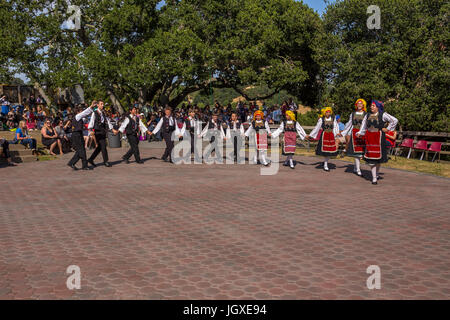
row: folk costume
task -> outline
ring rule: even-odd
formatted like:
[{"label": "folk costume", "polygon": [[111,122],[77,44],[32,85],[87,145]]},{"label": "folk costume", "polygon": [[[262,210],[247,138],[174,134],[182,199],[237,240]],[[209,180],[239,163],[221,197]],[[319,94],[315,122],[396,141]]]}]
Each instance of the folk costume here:
[{"label": "folk costume", "polygon": [[296,120],[295,114],[291,111],[286,111],[286,120],[281,122],[280,126],[272,135],[274,138],[278,136],[282,133],[284,133],[283,140],[283,154],[287,156],[284,166],[290,166],[291,170],[295,168],[293,159],[293,155],[295,155],[296,147],[297,134],[303,141],[307,135],[302,127]]},{"label": "folk costume", "polygon": [[[341,135],[350,137],[348,145],[346,154],[351,157],[354,157],[355,164],[354,171],[358,176],[362,176],[361,172],[360,161],[364,154],[365,150],[365,141],[364,137],[357,137],[356,134],[360,130],[363,120],[367,113],[367,102],[363,99],[358,99],[355,104],[355,111],[350,114],[349,120],[346,124],[344,129]],[[357,106],[359,102],[363,102],[363,109],[359,111]]]},{"label": "folk costume", "polygon": [[157,125],[153,131],[153,135],[160,131],[161,129],[163,138],[166,144],[166,148],[164,153],[161,159],[166,162],[170,160],[172,163],[172,151],[174,147],[174,142],[172,138],[172,135],[175,131],[175,135],[180,135],[181,131],[174,116],[170,115],[171,116],[164,115],[160,120]]},{"label": "folk costume", "polygon": [[387,131],[394,131],[398,123],[398,120],[384,111],[384,104],[379,101],[375,100],[371,102],[376,105],[378,110],[375,113],[371,112],[366,115],[363,120],[360,129],[357,134],[359,136],[363,136],[365,140],[365,147],[364,160],[371,166],[372,176],[372,184],[377,184],[377,180],[379,179],[379,171],[382,163],[386,163],[388,160],[386,142],[386,136],[383,130],[387,127]]},{"label": "folk costume", "polygon": [[108,161],[107,145],[106,141],[108,130],[112,130],[113,126],[110,121],[101,110],[97,109],[92,115],[87,129],[94,129],[94,134],[98,145],[88,160],[88,161],[92,166],[96,167],[94,160],[101,151],[102,155],[103,161],[106,167],[111,167]]},{"label": "folk costume", "polygon": [[140,157],[140,153],[138,145],[139,143],[139,128],[142,134],[146,133],[148,130],[147,128],[138,116],[130,114],[130,115],[126,116],[119,129],[122,134],[125,133],[127,137],[128,142],[130,146],[129,151],[121,158],[127,163],[129,163],[129,160],[133,154],[135,158],[137,164],[142,164],[143,162]]},{"label": "folk costume", "polygon": [[[254,164],[257,164],[258,156],[261,162],[264,166],[268,166],[271,162],[266,160],[266,153],[268,149],[268,135],[271,135],[271,131],[268,122],[264,120],[264,113],[258,110],[254,114],[253,119],[250,125],[244,135],[248,137],[253,133],[255,137],[256,146],[255,144],[256,154],[253,160]],[[259,121],[256,117],[259,115],[261,118]]]},{"label": "folk costume", "polygon": [[[338,148],[336,142],[336,137],[339,133],[339,126],[336,120],[334,115],[332,115],[332,107],[326,107],[321,110],[321,115],[315,127],[312,131],[309,136],[315,139],[320,135],[319,141],[316,150],[316,155],[324,156],[324,160],[323,169],[329,173],[328,163],[329,159],[338,155]],[[331,112],[331,116],[327,117],[326,114],[327,110]]]},{"label": "folk costume", "polygon": [[206,126],[205,127],[202,131],[200,135],[201,139],[202,138],[206,136],[209,137],[210,141],[211,149],[209,150],[215,150],[216,158],[220,160],[221,162],[222,158],[222,154],[220,148],[218,148],[218,143],[219,143],[216,137],[223,140],[225,137],[225,133],[223,128],[223,124],[220,120],[211,118],[211,120],[207,122]]},{"label": "folk costume", "polygon": [[238,120],[238,119],[234,121],[230,119],[227,128],[226,136],[228,140],[233,142],[233,155],[234,161],[240,163],[241,159],[239,158],[239,154],[242,147],[243,136],[244,137],[245,136],[245,132],[244,127],[240,120]]},{"label": "folk costume", "polygon": [[75,166],[77,162],[81,159],[82,161],[82,170],[92,170],[92,168],[88,167],[87,157],[86,156],[85,143],[83,133],[85,129],[84,124],[84,118],[88,117],[93,111],[91,107],[89,107],[81,112],[75,115],[75,117],[71,120],[72,126],[72,134],[71,138],[72,142],[72,145],[75,150],[75,154],[74,155],[67,165],[71,167],[74,171],[79,169]]},{"label": "folk costume", "polygon": [[201,134],[201,121],[195,117],[190,116],[183,120],[184,121],[183,125],[181,129],[181,133],[180,135],[188,137],[190,137],[191,150],[191,154],[194,154],[195,150],[195,137]]}]

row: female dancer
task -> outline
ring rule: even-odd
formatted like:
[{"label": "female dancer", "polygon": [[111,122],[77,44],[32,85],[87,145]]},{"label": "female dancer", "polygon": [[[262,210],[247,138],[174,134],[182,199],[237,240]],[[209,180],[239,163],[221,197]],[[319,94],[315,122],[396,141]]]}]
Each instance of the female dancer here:
[{"label": "female dancer", "polygon": [[295,114],[291,111],[286,111],[286,121],[281,122],[280,126],[272,135],[272,137],[276,137],[280,134],[284,132],[283,145],[283,154],[287,156],[284,166],[290,166],[291,169],[295,169],[293,158],[292,160],[294,154],[295,156],[296,147],[297,133],[301,139],[304,140],[306,136],[306,134],[304,130],[301,126],[296,120]]},{"label": "female dancer", "polygon": [[310,134],[305,137],[310,138],[316,139],[319,134],[320,129],[322,129],[317,147],[316,148],[316,155],[320,155],[324,157],[324,162],[323,167],[324,171],[329,172],[328,163],[331,157],[335,157],[338,153],[338,149],[336,143],[336,136],[342,136],[339,132],[339,127],[334,115],[331,107],[326,107],[321,110],[321,115],[315,127]]},{"label": "female dancer", "polygon": [[[360,130],[356,134],[357,137],[364,136],[365,140],[365,149],[364,160],[371,166],[372,176],[372,184],[376,185],[379,178],[378,174],[382,163],[386,163],[388,160],[386,144],[386,138],[385,133],[389,131],[394,131],[398,123],[398,120],[384,111],[384,104],[374,99],[371,103],[370,112],[363,119]],[[387,129],[386,127],[386,123],[388,123]]]},{"label": "female dancer", "polygon": [[360,159],[364,156],[365,142],[364,138],[358,137],[357,138],[356,133],[360,130],[362,122],[365,117],[367,113],[367,102],[363,99],[358,99],[355,104],[355,111],[351,113],[349,120],[346,124],[342,134],[347,140],[347,150],[346,154],[351,157],[354,157],[355,165],[354,169],[354,173],[359,176],[362,176],[360,166]]},{"label": "female dancer", "polygon": [[254,113],[253,120],[245,133],[245,136],[248,137],[253,133],[255,134],[256,146],[256,154],[253,160],[254,164],[257,164],[258,154],[261,162],[264,166],[268,166],[271,162],[266,160],[266,152],[268,148],[267,136],[271,136],[271,131],[268,122],[264,120],[264,113],[259,110]]}]

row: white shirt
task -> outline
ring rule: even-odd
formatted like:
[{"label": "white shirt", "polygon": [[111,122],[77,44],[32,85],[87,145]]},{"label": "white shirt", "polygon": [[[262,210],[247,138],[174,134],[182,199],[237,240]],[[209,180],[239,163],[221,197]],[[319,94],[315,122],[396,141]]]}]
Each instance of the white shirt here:
[{"label": "white shirt", "polygon": [[200,121],[196,119],[189,116],[185,121],[180,131],[180,135],[182,135],[184,136],[186,132],[186,122],[189,122],[191,127],[194,128],[194,134],[197,135],[201,134],[200,131],[201,130]]},{"label": "white shirt", "polygon": [[[179,136],[180,134],[181,136],[181,131],[177,124],[177,123],[173,116],[170,116],[168,117],[169,121],[169,125],[171,126],[175,126],[175,134]],[[164,118],[167,118],[167,116],[163,116],[165,117],[162,117],[153,131],[153,134],[155,134],[160,131],[161,127],[162,127]]]},{"label": "white shirt", "polygon": [[[392,116],[385,112],[384,111],[382,119],[384,122],[388,122],[388,125],[387,130],[392,131],[394,131],[395,130],[398,123],[398,119]],[[364,118],[360,129],[358,133],[357,134],[361,136],[365,135],[365,133],[367,129],[367,119],[370,114],[368,113]],[[377,115],[378,117],[378,112],[374,115]]]},{"label": "white shirt", "polygon": [[[231,139],[231,131],[235,132],[239,129],[236,129],[236,123],[240,121],[237,120],[234,122],[235,121],[230,120],[229,123],[229,125],[227,129],[226,137],[229,139]],[[240,127],[239,131],[241,136],[244,136],[245,134],[244,127],[242,123],[240,123]]]},{"label": "white shirt", "polygon": [[[297,133],[302,140],[304,140],[306,136],[306,133],[302,127],[297,121],[296,124],[296,129]],[[284,122],[281,122],[280,126],[277,130],[272,133],[272,137],[275,138],[281,134],[283,131],[284,133]],[[294,122],[290,120],[291,121],[287,121],[287,123],[292,122],[290,123]]]},{"label": "white shirt", "polygon": [[107,124],[110,130],[114,129],[113,128],[112,124],[111,124],[109,119],[105,117],[104,116],[102,111],[100,114],[99,109],[97,112],[93,112],[93,113],[90,120],[88,127],[88,129],[92,129],[94,128],[95,120],[96,117],[99,113],[101,118],[100,121],[101,123],[105,123],[104,122],[106,118]]},{"label": "white shirt", "polygon": [[200,135],[202,137],[204,137],[207,133],[208,132],[210,123],[212,123],[214,125],[214,129],[210,129],[213,130],[219,130],[221,134],[222,140],[225,136],[225,133],[221,124],[219,129],[219,127],[218,123],[215,122],[217,121],[212,120],[208,122],[203,130]]},{"label": "white shirt", "polygon": [[[254,123],[250,122],[250,125],[244,135],[248,137],[250,134],[255,132],[254,127],[253,129],[253,124]],[[267,121],[264,122],[265,128],[265,129],[267,132],[267,134],[271,134],[270,126],[269,125]]]},{"label": "white shirt", "polygon": [[[128,117],[127,116],[121,125],[119,129],[120,132],[123,133],[125,132],[126,127],[130,121]],[[144,124],[141,120],[142,119],[138,118],[139,120],[139,127],[141,131],[141,135],[142,134],[148,131],[147,127]],[[130,115],[131,118],[135,121],[137,121],[137,116]]]},{"label": "white shirt", "polygon": [[76,115],[75,118],[78,122],[79,121],[84,118],[90,115],[93,111],[91,107],[88,107],[88,108],[81,112]]},{"label": "white shirt", "polygon": [[[321,116],[318,121],[315,127],[311,132],[311,133],[308,135],[314,139],[317,139],[317,136],[319,132],[322,127],[322,124],[323,120]],[[336,118],[334,118],[333,132],[334,136],[336,136],[340,133],[339,130],[339,126],[336,120]],[[331,117],[327,117],[326,120],[331,120]]]},{"label": "white shirt", "polygon": [[[351,135],[353,128],[353,113],[351,113],[349,119],[349,120],[346,124],[344,130],[340,133],[344,136],[349,135]],[[364,111],[356,111],[355,114],[360,115],[364,114]]]}]

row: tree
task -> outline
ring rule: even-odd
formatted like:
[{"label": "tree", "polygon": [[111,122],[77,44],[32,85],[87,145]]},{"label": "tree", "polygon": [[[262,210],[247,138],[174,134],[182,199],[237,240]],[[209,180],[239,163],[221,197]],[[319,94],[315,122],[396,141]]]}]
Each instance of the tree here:
[{"label": "tree", "polygon": [[328,90],[323,94],[322,102],[335,104],[339,112],[350,112],[356,99],[361,98],[383,100],[388,111],[398,118],[403,129],[420,130],[449,131],[449,112],[450,99],[448,92],[450,77],[450,62],[448,54],[450,31],[448,26],[450,9],[450,4],[444,0],[427,1],[413,0],[378,0],[377,4],[381,10],[381,30],[368,30],[366,23],[368,18],[367,7],[373,3],[369,0],[340,0],[328,6],[324,19],[326,31],[324,42],[328,44],[320,49],[318,58],[321,62],[324,78],[329,84]]}]

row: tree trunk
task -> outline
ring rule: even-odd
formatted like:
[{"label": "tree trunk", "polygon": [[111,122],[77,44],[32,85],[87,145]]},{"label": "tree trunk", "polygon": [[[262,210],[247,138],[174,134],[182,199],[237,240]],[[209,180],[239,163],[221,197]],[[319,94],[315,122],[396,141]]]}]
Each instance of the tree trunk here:
[{"label": "tree trunk", "polygon": [[110,98],[112,103],[118,110],[120,115],[124,114],[124,110],[119,100],[116,96],[112,88],[109,88],[107,91],[108,94]]},{"label": "tree trunk", "polygon": [[35,82],[34,84],[34,88],[38,90],[39,93],[46,102],[47,106],[50,107],[53,105],[52,101],[41,86],[38,82]]}]

